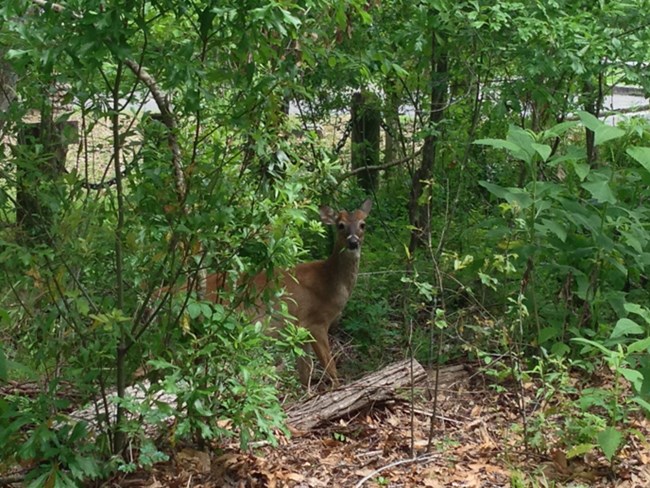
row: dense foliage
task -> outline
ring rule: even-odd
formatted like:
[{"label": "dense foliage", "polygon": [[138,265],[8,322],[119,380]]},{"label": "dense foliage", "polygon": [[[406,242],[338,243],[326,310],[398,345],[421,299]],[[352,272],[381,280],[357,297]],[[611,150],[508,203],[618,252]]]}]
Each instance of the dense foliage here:
[{"label": "dense foliage", "polygon": [[[375,202],[358,288],[342,319],[339,335],[351,336],[361,369],[341,364],[350,377],[409,353],[433,363],[468,358],[480,361],[500,389],[542,378],[539,403],[560,411],[569,426],[557,434],[541,432],[549,408],[521,414],[525,441],[546,450],[547,435],[559,436],[572,456],[599,447],[610,460],[625,441],[627,416],[636,410],[650,412],[650,299],[647,288],[650,234],[646,201],[650,179],[650,132],[645,118],[630,118],[616,126],[603,122],[606,100],[616,86],[629,85],[647,95],[650,6],[645,0],[512,2],[427,0],[193,1],[5,1],[0,8],[0,130],[6,143],[0,169],[0,387],[30,380],[40,387],[35,395],[12,394],[0,399],[0,452],[8,464],[28,464],[33,485],[68,486],[118,470],[129,471],[166,458],[146,424],[171,432],[166,438],[203,444],[236,435],[243,446],[284,429],[278,389],[288,389],[292,376],[275,370],[278,353],[290,365],[306,335],[291,328],[279,337],[270,337],[237,306],[251,299],[235,285],[240,277],[325,255],[329,246],[315,212],[320,203],[351,209],[370,191]],[[383,149],[378,186],[358,186],[345,145],[349,127],[339,124],[355,92],[364,93],[381,115]],[[205,270],[225,273],[229,305],[207,304],[194,292],[174,299],[160,288],[200,281]],[[590,373],[605,364],[625,388],[575,387],[567,378],[576,371]],[[134,401],[126,387],[146,377],[144,402]],[[89,419],[72,420],[67,413],[82,405],[93,405]],[[174,396],[173,405],[156,400],[160,392]]]}]

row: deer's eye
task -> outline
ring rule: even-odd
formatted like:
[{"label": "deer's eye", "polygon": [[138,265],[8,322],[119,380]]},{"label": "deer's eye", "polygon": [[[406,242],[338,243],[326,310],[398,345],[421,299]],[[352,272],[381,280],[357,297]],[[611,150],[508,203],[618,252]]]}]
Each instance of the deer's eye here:
[{"label": "deer's eye", "polygon": [[341,231],[345,229],[345,224],[342,222],[341,221],[338,225],[338,229],[341,230]]},{"label": "deer's eye", "polygon": [[366,225],[365,222],[361,222],[359,225],[359,226],[361,230],[365,230]]}]

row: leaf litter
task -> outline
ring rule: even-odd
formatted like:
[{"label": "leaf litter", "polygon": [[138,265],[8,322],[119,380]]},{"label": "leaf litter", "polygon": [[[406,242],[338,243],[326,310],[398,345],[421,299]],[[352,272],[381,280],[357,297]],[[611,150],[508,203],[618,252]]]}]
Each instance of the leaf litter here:
[{"label": "leaf litter", "polygon": [[[204,451],[178,446],[168,462],[157,464],[150,472],[139,472],[111,481],[112,486],[173,487],[275,488],[342,487],[441,487],[484,488],[512,486],[517,479],[520,486],[596,487],[644,488],[650,486],[650,452],[646,439],[650,431],[650,422],[641,416],[627,420],[636,434],[629,437],[612,468],[600,451],[592,449],[582,455],[569,458],[560,444],[545,451],[525,447],[521,433],[512,427],[522,421],[516,398],[507,390],[498,392],[486,385],[486,380],[478,375],[471,376],[464,369],[457,379],[439,390],[437,416],[430,444],[429,437],[432,402],[421,389],[412,405],[405,397],[376,404],[364,411],[301,435],[281,438],[277,448],[260,442],[245,453],[234,443],[216,446]],[[535,402],[533,385],[524,389],[528,402]],[[551,432],[553,425],[541,427]]]}]

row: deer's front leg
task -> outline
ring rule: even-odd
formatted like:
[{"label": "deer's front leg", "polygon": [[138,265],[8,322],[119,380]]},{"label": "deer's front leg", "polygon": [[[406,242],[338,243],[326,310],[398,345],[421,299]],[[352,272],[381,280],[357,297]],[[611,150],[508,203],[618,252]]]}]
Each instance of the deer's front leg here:
[{"label": "deer's front leg", "polygon": [[334,387],[338,387],[340,384],[335,363],[331,353],[328,336],[327,327],[322,327],[313,330],[312,335],[316,341],[312,343],[312,347],[321,364],[325,369],[331,380]]}]

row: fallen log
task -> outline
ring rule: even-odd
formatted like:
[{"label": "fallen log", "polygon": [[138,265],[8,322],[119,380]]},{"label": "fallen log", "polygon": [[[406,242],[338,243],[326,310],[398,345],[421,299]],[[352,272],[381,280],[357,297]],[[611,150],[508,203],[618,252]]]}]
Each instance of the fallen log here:
[{"label": "fallen log", "polygon": [[301,403],[291,406],[287,412],[289,426],[298,431],[308,431],[323,423],[348,415],[376,402],[385,401],[395,396],[396,390],[415,384],[426,379],[427,375],[423,367],[415,360],[408,359],[388,366],[378,371],[369,374],[358,380],[331,391],[320,394]]}]

